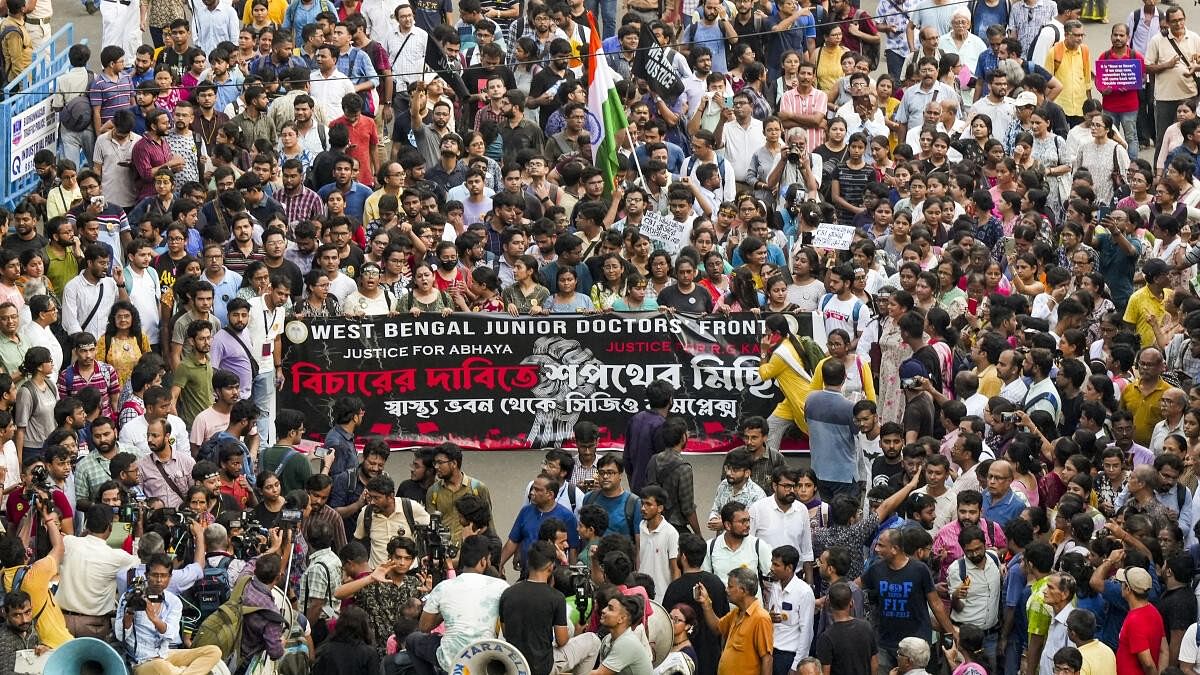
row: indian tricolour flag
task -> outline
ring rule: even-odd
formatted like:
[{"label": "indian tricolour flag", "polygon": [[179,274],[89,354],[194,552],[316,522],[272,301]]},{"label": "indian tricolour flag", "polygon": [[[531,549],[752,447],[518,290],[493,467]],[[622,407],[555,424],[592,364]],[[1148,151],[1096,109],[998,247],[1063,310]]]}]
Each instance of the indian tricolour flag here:
[{"label": "indian tricolour flag", "polygon": [[599,123],[599,133],[591,139],[593,162],[606,178],[606,192],[611,192],[618,165],[617,148],[617,133],[629,125],[618,93],[614,86],[615,76],[602,52],[600,36],[593,17],[589,11],[590,36],[587,67],[588,79],[588,110]]}]

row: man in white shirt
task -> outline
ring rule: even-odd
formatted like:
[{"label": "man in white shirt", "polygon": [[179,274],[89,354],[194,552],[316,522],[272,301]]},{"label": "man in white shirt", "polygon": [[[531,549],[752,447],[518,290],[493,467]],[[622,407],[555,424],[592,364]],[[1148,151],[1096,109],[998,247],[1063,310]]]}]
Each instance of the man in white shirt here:
[{"label": "man in white shirt", "polygon": [[83,537],[64,536],[64,554],[59,570],[59,586],[54,600],[65,616],[68,630],[76,637],[94,637],[104,641],[113,629],[111,615],[115,610],[117,598],[115,576],[118,571],[140,563],[137,557],[122,550],[110,547],[107,542],[112,527],[113,513],[111,506],[96,504],[86,511],[86,528],[89,534]]},{"label": "man in white shirt", "polygon": [[152,450],[149,444],[148,433],[149,422],[165,419],[170,424],[170,443],[176,452],[186,453],[190,459],[191,453],[187,428],[180,418],[170,413],[172,399],[169,391],[162,386],[152,386],[147,388],[143,398],[146,413],[131,420],[122,427],[119,436],[120,443],[136,447],[142,453],[148,453]]},{"label": "man in white shirt", "polygon": [[193,5],[192,30],[195,45],[206,55],[215,50],[220,43],[226,41],[237,44],[240,28],[240,23],[238,14],[231,4],[220,0],[205,0],[199,5]]},{"label": "man in white shirt", "polygon": [[137,310],[141,320],[142,331],[146,336],[154,352],[158,350],[160,339],[160,308],[161,288],[158,275],[149,267],[154,257],[154,249],[148,241],[139,238],[132,241],[127,251],[127,265],[124,272],[125,285],[130,301]]},{"label": "man in white shirt", "polygon": [[99,244],[91,244],[84,249],[84,269],[75,277],[68,282],[63,290],[63,300],[61,318],[63,328],[69,336],[84,330],[95,336],[104,335],[111,307],[118,300],[129,301],[124,282],[122,266],[113,267],[113,277],[108,274],[112,254],[108,248]]},{"label": "man in white shirt", "polygon": [[1034,64],[1044,64],[1046,60],[1046,55],[1053,46],[1064,39],[1065,31],[1064,25],[1067,21],[1079,19],[1081,14],[1081,3],[1065,3],[1060,6],[1058,14],[1039,30],[1030,48],[1031,54],[1030,62]]},{"label": "man in white shirt", "polygon": [[667,521],[663,514],[669,500],[667,492],[657,485],[643,487],[641,495],[641,507],[640,540],[637,548],[638,560],[638,570],[650,576],[654,583],[655,594],[654,599],[661,603],[667,586],[681,573],[677,558],[679,554],[678,547],[679,531]]},{"label": "man in white shirt", "polygon": [[961,5],[953,11],[950,31],[941,35],[938,46],[946,54],[953,53],[959,56],[960,62],[969,72],[975,73],[979,56],[988,50],[988,45],[977,35],[971,32],[971,14],[967,7]]},{"label": "man in white shirt", "polygon": [[771,615],[774,631],[774,658],[790,664],[789,672],[796,672],[800,661],[808,656],[813,637],[813,621],[815,609],[815,596],[810,585],[795,573],[801,556],[792,545],[782,545],[772,551],[771,571],[774,581],[767,582],[768,594],[768,604],[766,608]]},{"label": "man in white shirt", "polygon": [[976,101],[971,107],[967,116],[968,128],[975,115],[986,114],[992,122],[992,137],[1004,141],[1015,114],[1018,100],[1020,105],[1036,105],[1036,96],[1031,92],[1022,92],[1016,101],[1008,97],[1009,87],[1007,75],[1003,70],[995,69],[987,73],[988,87],[988,95]]},{"label": "man in white shirt", "polygon": [[985,651],[989,645],[994,652],[1000,619],[999,611],[1002,588],[1002,570],[995,554],[987,550],[987,543],[983,530],[974,525],[963,529],[959,536],[959,543],[963,551],[963,557],[949,565],[947,572],[947,580],[951,603],[951,620],[958,625],[974,625],[990,635],[990,640],[985,637]]},{"label": "man in white shirt", "polygon": [[799,556],[798,566],[802,564],[805,579],[812,580],[814,558],[809,513],[803,504],[796,504],[796,486],[800,477],[799,470],[786,468],[775,469],[771,477],[772,494],[757,501],[748,508],[751,524],[750,533],[772,549],[785,545],[795,546]]},{"label": "man in white shirt", "polygon": [[253,382],[252,395],[255,404],[262,413],[257,421],[261,447],[267,447],[274,442],[275,394],[283,375],[282,366],[281,337],[286,317],[285,306],[290,298],[290,283],[284,274],[276,274],[271,276],[269,289],[262,295],[250,299],[250,320],[246,330],[249,340],[252,355],[258,359],[258,373]]},{"label": "man in white shirt", "polygon": [[697,170],[705,164],[715,164],[718,170],[719,184],[715,190],[717,203],[711,205],[714,211],[724,201],[734,201],[736,196],[736,184],[730,163],[716,153],[717,142],[714,134],[703,129],[693,135],[694,154],[685,160],[682,172],[690,181],[699,185]]},{"label": "man in white shirt", "polygon": [[[370,34],[380,40],[388,53],[392,71],[396,80],[396,91],[401,91],[401,84],[405,89],[414,82],[420,81],[425,70],[425,59],[429,37],[426,31],[414,25],[414,10],[410,4],[405,2],[394,6],[394,11],[388,14],[396,19],[394,25],[390,21],[387,29],[377,29],[373,20]],[[369,21],[380,11],[376,10],[366,15]],[[393,4],[394,0],[383,0],[382,6]]]},{"label": "man in white shirt", "polygon": [[314,56],[317,67],[310,76],[310,95],[322,110],[327,120],[339,119],[343,114],[341,107],[342,98],[347,94],[355,93],[355,85],[348,77],[337,69],[336,53],[331,45],[323,45],[317,48]]},{"label": "man in white shirt", "polygon": [[726,159],[731,166],[734,180],[738,182],[745,182],[753,154],[765,144],[762,122],[752,116],[753,110],[749,94],[741,92],[733,96],[733,107],[731,113],[722,112],[722,116],[716,127],[715,136],[717,147],[722,148]]},{"label": "man in white shirt", "polygon": [[849,75],[850,100],[840,106],[835,114],[846,122],[848,133],[866,132],[870,137],[879,136],[886,136],[890,133],[886,123],[886,117],[881,107],[874,102],[870,90],[870,77],[864,73],[856,72]]}]

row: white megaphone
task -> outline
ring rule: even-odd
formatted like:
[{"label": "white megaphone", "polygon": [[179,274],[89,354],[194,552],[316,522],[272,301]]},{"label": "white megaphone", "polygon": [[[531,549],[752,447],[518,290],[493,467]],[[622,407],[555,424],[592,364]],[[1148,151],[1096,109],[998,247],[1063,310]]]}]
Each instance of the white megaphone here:
[{"label": "white megaphone", "polygon": [[47,675],[129,675],[126,665],[120,654],[108,644],[101,640],[90,637],[81,637],[72,639],[51,652],[45,663],[43,672]]},{"label": "white megaphone", "polygon": [[517,648],[502,640],[496,639],[486,639],[473,642],[464,648],[455,659],[449,675],[530,675],[530,669],[527,661]]}]

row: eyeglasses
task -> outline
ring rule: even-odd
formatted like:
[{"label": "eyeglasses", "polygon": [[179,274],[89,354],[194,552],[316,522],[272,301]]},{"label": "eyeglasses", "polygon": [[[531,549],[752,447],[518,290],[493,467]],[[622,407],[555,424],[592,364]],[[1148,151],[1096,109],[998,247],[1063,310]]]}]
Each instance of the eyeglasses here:
[{"label": "eyeglasses", "polygon": [[620,475],[620,472],[616,470],[599,470],[595,473],[600,476],[610,476],[608,477]]}]

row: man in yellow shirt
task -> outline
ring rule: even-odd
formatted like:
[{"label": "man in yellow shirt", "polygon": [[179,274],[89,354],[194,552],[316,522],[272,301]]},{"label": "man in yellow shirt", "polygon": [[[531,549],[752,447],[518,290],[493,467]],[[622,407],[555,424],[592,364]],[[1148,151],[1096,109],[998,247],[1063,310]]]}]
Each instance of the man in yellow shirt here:
[{"label": "man in yellow shirt", "polygon": [[46,532],[52,547],[48,554],[30,565],[24,544],[16,537],[7,537],[0,539],[0,565],[4,566],[0,575],[5,593],[14,590],[16,576],[21,575],[19,589],[30,595],[35,626],[42,643],[55,649],[73,638],[67,628],[65,618],[50,592],[51,581],[57,576],[64,553],[63,536],[59,529],[59,520],[49,499],[39,501],[39,513],[29,515],[37,520],[36,527]]},{"label": "man in yellow shirt", "polygon": [[1063,109],[1072,127],[1083,120],[1083,103],[1091,97],[1092,81],[1092,63],[1088,47],[1082,42],[1086,36],[1082,22],[1077,19],[1072,19],[1064,23],[1063,40],[1053,46],[1047,51],[1044,66],[1063,86],[1062,91],[1055,100]]},{"label": "man in yellow shirt", "polygon": [[1155,347],[1142,349],[1137,358],[1138,379],[1126,386],[1121,398],[1121,406],[1132,413],[1134,425],[1134,442],[1144,447],[1149,447],[1154,427],[1163,417],[1160,404],[1163,395],[1170,387],[1161,377],[1164,370],[1165,362],[1161,352]]},{"label": "man in yellow shirt", "polygon": [[1170,283],[1169,272],[1169,265],[1161,259],[1151,258],[1142,267],[1145,285],[1130,296],[1123,318],[1124,322],[1135,326],[1143,348],[1158,344],[1156,335],[1158,323],[1166,313],[1165,305],[1171,297],[1172,291],[1166,287]]},{"label": "man in yellow shirt", "polygon": [[996,364],[999,360],[1002,353],[1008,348],[1008,344],[999,333],[987,332],[982,335],[971,348],[971,357],[975,365],[974,371],[979,380],[978,392],[990,398],[999,395],[1004,385],[997,372]]},{"label": "man in yellow shirt", "polygon": [[704,613],[704,620],[711,631],[725,637],[725,644],[717,671],[718,675],[769,675],[773,669],[774,630],[772,617],[763,607],[757,597],[759,582],[758,571],[739,566],[728,573],[727,593],[731,609],[724,617],[717,617],[713,610],[712,602],[703,584],[697,584],[698,599]]}]

